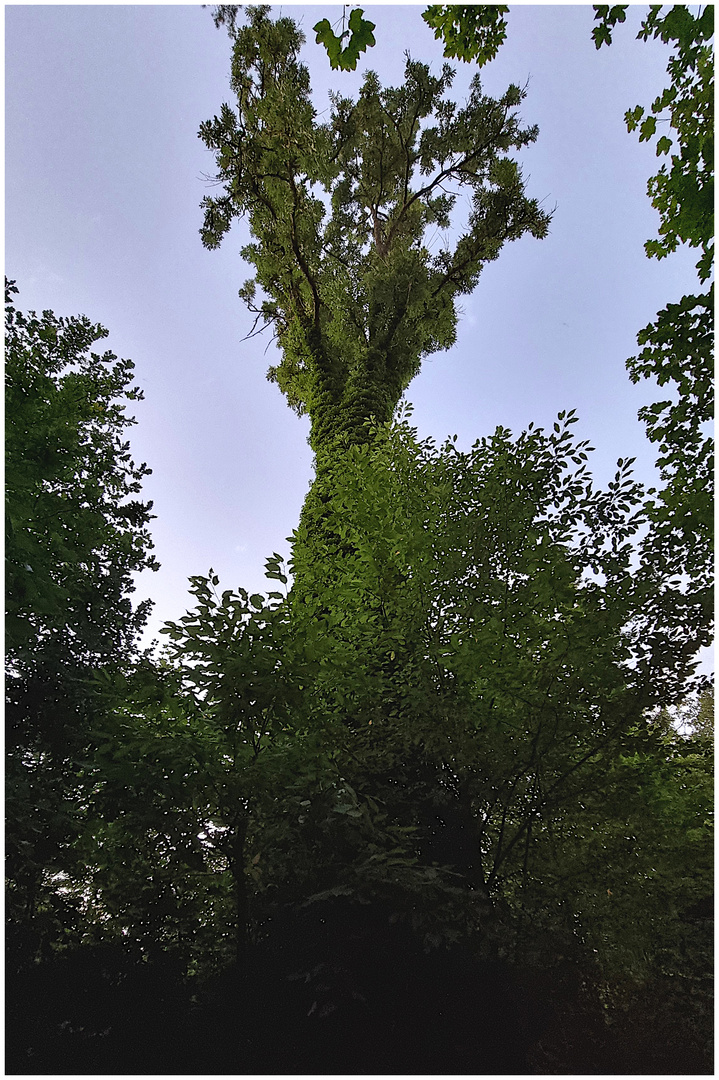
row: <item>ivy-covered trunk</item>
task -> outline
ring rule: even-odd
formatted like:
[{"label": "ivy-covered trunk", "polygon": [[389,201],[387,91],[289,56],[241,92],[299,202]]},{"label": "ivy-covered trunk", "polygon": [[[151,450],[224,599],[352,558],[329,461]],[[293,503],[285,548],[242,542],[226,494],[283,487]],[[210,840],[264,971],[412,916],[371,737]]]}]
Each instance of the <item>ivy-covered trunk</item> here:
[{"label": "ivy-covered trunk", "polygon": [[312,577],[312,589],[317,590],[317,569],[328,565],[343,548],[341,525],[332,506],[333,497],[341,490],[347,452],[354,447],[372,443],[372,425],[383,424],[391,420],[403,389],[399,379],[390,377],[392,357],[378,355],[376,350],[367,350],[353,373],[342,384],[334,385],[330,377],[322,381],[322,388],[315,391],[315,403],[309,440],[315,454],[314,466],[315,476],[304,503],[296,536],[294,555],[295,580],[303,589],[302,578]]}]

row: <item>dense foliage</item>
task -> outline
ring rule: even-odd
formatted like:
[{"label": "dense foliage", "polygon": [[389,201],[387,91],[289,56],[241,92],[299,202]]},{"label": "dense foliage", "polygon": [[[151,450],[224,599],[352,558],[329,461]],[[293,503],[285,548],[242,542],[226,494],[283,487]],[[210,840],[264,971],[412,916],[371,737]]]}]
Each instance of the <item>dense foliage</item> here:
[{"label": "dense foliage", "polygon": [[[244,252],[257,274],[242,295],[275,330],[283,355],[272,374],[294,408],[310,413],[318,480],[295,534],[289,567],[275,553],[267,562],[268,593],[224,589],[213,571],[190,579],[193,609],[164,628],[165,648],[140,654],[135,643],[148,606],[131,607],[132,574],[152,561],[148,504],[136,500],[146,468],[130,460],[124,402],[138,399],[130,362],[88,351],[107,332],[85,320],[21,314],[7,296],[8,865],[10,933],[9,1071],[21,1073],[711,1073],[712,697],[694,657],[709,640],[708,573],[698,490],[687,480],[705,461],[697,358],[705,330],[682,300],[661,343],[680,393],[679,405],[646,408],[667,486],[659,498],[638,484],[626,459],[605,490],[593,484],[588,443],[574,438],[575,414],[561,412],[551,430],[498,428],[468,450],[417,438],[401,396],[425,355],[453,341],[456,297],[469,290],[508,237],[546,231],[547,219],[527,197],[509,151],[535,138],[519,127],[515,87],[499,103],[482,96],[477,80],[463,110],[443,100],[452,78],[408,61],[406,86],[385,91],[368,75],[357,103],[335,98],[330,122],[316,125],[295,24],[253,7],[239,28],[237,7],[215,12],[231,31],[237,111],[227,106],[200,133],[216,153],[225,193],[205,200],[204,243],[216,247],[235,216],[247,214],[255,240]],[[482,59],[502,42],[504,7],[431,7],[429,21],[456,51]],[[455,197],[441,188],[469,186],[474,208],[455,248],[432,253],[424,239],[429,222],[449,223]],[[350,16],[350,41],[321,32],[339,67],[350,67],[368,26],[360,11]],[[661,19],[653,8],[644,29],[691,35],[683,15]],[[624,8],[600,8],[600,45]]]},{"label": "dense foliage", "polygon": [[[281,586],[265,595],[218,589],[218,577],[192,579],[193,611],[165,629],[170,645],[160,662],[140,664],[122,702],[100,725],[87,829],[75,842],[76,871],[63,879],[64,894],[80,908],[85,940],[128,948],[224,989],[222,996],[264,993],[278,1012],[271,1023],[311,1070],[346,1067],[347,1039],[358,1023],[370,1049],[355,1050],[358,1071],[421,1071],[421,1057],[457,1072],[487,1057],[494,1072],[513,1060],[517,1071],[556,1007],[579,1009],[580,1030],[593,1025],[581,1012],[602,999],[616,1022],[659,1024],[680,1009],[688,1027],[679,1046],[703,1068],[708,946],[706,917],[691,912],[711,894],[711,740],[706,697],[701,718],[685,711],[682,734],[656,706],[677,697],[676,669],[695,644],[691,624],[646,625],[647,576],[634,560],[632,542],[643,522],[643,493],[624,462],[607,491],[595,490],[586,466],[589,447],[572,439],[570,414],[549,433],[532,429],[515,438],[502,428],[467,452],[418,440],[405,418],[376,430],[372,441],[351,450],[331,511],[348,551],[307,559],[299,596],[276,555],[268,561],[268,576]],[[243,1061],[245,1070],[297,1071],[300,1066],[262,1043],[270,1034],[247,1001],[238,1027],[212,1047],[193,1029],[209,1061]],[[461,974],[471,995],[442,1034],[411,1036],[403,1008],[424,1008]],[[499,1047],[477,1032],[460,1034],[483,984],[502,1006]],[[419,964],[412,993],[388,985],[387,955],[397,964]],[[561,1024],[538,1055],[580,1055]],[[250,982],[237,986],[206,981],[234,960]],[[675,671],[646,664],[647,635],[663,658],[675,649]],[[386,994],[402,994],[393,1036],[385,1027]],[[697,999],[667,996],[677,977],[702,992]],[[544,971],[544,1007],[521,974]],[[601,1025],[593,1036],[600,1066],[608,1052]],[[536,1018],[519,1038],[517,1009]],[[187,1034],[169,1028],[185,1055]],[[203,998],[211,1023],[219,1006]],[[576,971],[587,987],[577,998]]]},{"label": "dense foliage", "polygon": [[85,771],[97,721],[113,700],[108,673],[120,673],[132,659],[135,638],[148,616],[148,602],[132,607],[133,572],[155,565],[148,528],[151,505],[135,498],[148,469],[133,464],[123,432],[134,421],[126,416],[124,402],[139,400],[141,392],[131,384],[133,365],[108,352],[101,356],[89,350],[108,333],[85,318],[58,318],[51,312],[24,314],[13,305],[17,287],[6,282],[5,367],[6,446],[6,774],[8,909],[11,927],[31,955],[49,934],[67,932],[70,913],[56,887],[85,818],[87,790],[93,786]]}]

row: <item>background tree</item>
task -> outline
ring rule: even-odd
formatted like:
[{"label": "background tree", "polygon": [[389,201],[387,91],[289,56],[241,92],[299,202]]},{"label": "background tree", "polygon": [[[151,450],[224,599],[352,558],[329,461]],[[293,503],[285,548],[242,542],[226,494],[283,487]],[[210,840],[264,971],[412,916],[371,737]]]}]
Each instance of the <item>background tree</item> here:
[{"label": "background tree", "polygon": [[[520,169],[509,154],[536,139],[536,128],[521,128],[516,112],[524,93],[513,85],[498,101],[483,95],[477,78],[464,108],[443,99],[454,77],[448,65],[434,78],[427,66],[408,59],[404,86],[385,90],[369,72],[357,102],[335,96],[329,122],[316,124],[307,68],[297,58],[304,37],[289,18],[272,21],[263,7],[246,9],[247,26],[237,28],[237,8],[216,8],[215,22],[227,24],[233,44],[231,85],[238,101],[201,126],[200,137],[215,152],[222,194],[204,198],[203,244],[216,248],[236,217],[246,216],[254,239],[241,253],[255,267],[255,276],[240,292],[260,322],[272,324],[283,358],[270,372],[294,409],[311,417],[310,442],[315,453],[317,482],[304,516],[311,526],[333,488],[332,471],[338,455],[349,446],[367,440],[366,420],[387,421],[425,356],[455,342],[456,297],[474,289],[484,263],[496,258],[504,242],[524,235],[545,236],[550,218],[525,194]],[[471,197],[471,212],[455,244],[430,251],[427,229],[448,229],[459,192]]]},{"label": "background tree", "polygon": [[112,698],[95,677],[102,671],[121,672],[133,658],[136,638],[150,610],[147,601],[132,609],[133,573],[147,567],[156,568],[148,529],[151,505],[135,498],[149,469],[132,463],[124,433],[133,420],[125,415],[125,402],[141,399],[141,392],[131,384],[133,365],[107,352],[101,356],[89,350],[108,331],[85,318],[58,318],[51,312],[22,314],[13,304],[16,286],[6,282],[5,392],[6,396],[6,681],[8,911],[13,924],[22,927],[34,949],[46,931],[55,932],[54,915],[67,928],[68,911],[62,911],[62,898],[50,885],[52,877],[64,869],[63,859],[87,809],[81,795],[86,754],[97,720]]},{"label": "background tree", "polygon": [[[708,620],[711,616],[711,591],[713,548],[713,442],[708,429],[713,416],[713,282],[705,292],[685,295],[677,302],[670,303],[637,335],[642,352],[626,361],[632,382],[651,377],[672,391],[672,397],[646,405],[640,412],[650,440],[658,444],[660,473],[663,484],[652,507],[652,542],[662,560],[689,579]],[[674,47],[668,64],[669,84],[647,111],[640,104],[626,113],[628,131],[639,130],[640,142],[655,139],[657,156],[669,158],[648,182],[648,194],[660,218],[658,237],[645,243],[648,257],[665,258],[682,243],[700,250],[697,272],[702,285],[712,277],[714,242],[714,62],[713,58],[714,8],[709,5],[695,15],[684,5],[675,5],[668,9],[656,4],[644,19],[637,37],[646,41],[653,37]],[[597,47],[611,43],[612,28],[625,19],[626,5],[594,7],[599,24],[592,33]]]},{"label": "background tree", "polygon": [[[378,446],[355,449],[346,465],[345,481],[333,507],[348,547],[331,564],[322,596],[332,616],[307,608],[307,619],[332,619],[323,636],[333,644],[332,677],[343,671],[338,685],[358,685],[353,666],[366,674],[351,700],[361,723],[353,738],[369,736],[376,745],[389,729],[404,732],[388,775],[396,778],[405,754],[438,754],[437,785],[444,770],[465,771],[465,824],[485,835],[485,870],[480,873],[481,843],[467,838],[471,880],[477,888],[493,887],[502,877],[501,867],[535,824],[546,818],[563,788],[581,780],[599,787],[603,753],[611,761],[627,732],[642,721],[646,709],[680,699],[687,691],[688,660],[705,638],[689,616],[680,624],[672,597],[661,591],[657,574],[633,563],[633,541],[644,520],[641,489],[630,477],[631,462],[623,461],[607,492],[593,490],[585,465],[587,445],[571,440],[571,413],[548,435],[532,429],[514,440],[504,429],[477,443],[470,454],[460,454],[451,441],[439,450],[430,442],[419,444],[406,424],[377,435]],[[478,756],[491,794],[484,809],[467,771],[475,768]],[[657,593],[647,614],[650,582]],[[659,658],[646,656],[647,638]],[[502,781],[503,761],[511,776]]]},{"label": "background tree", "polygon": [[[356,901],[388,904],[394,918],[407,921],[432,945],[456,942],[556,972],[569,957],[598,998],[602,994],[627,1050],[640,1037],[646,1059],[660,1062],[669,1045],[659,1033],[667,1026],[692,1061],[705,1062],[709,1015],[710,927],[689,913],[710,898],[712,877],[711,752],[655,719],[658,706],[682,699],[705,628],[666,586],[671,576],[647,549],[637,562],[635,539],[646,523],[645,496],[624,461],[606,491],[595,490],[585,464],[588,447],[572,439],[570,413],[549,434],[531,429],[514,439],[502,428],[467,453],[418,441],[406,423],[377,433],[372,443],[352,449],[333,508],[345,546],[323,576],[322,602],[305,608],[306,618],[324,624],[327,659],[314,683],[349,733],[336,742],[353,812],[369,824],[378,812],[407,833],[390,851],[370,832],[357,846],[353,869],[336,872],[336,888]],[[631,1011],[633,1027],[622,1028],[623,1006]],[[678,981],[698,993],[675,994]]]}]

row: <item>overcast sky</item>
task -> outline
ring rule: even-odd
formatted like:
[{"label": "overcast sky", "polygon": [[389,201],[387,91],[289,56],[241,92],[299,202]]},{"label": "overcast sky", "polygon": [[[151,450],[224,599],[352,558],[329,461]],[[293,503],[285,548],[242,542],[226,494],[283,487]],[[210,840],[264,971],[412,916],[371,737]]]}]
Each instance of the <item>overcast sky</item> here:
[{"label": "overcast sky", "polygon": [[[235,227],[218,252],[204,251],[198,234],[212,157],[197,137],[198,126],[229,100],[230,41],[200,6],[7,6],[6,10],[6,274],[18,281],[20,308],[86,315],[111,330],[107,346],[136,364],[136,380],[145,392],[131,436],[134,457],[154,469],[143,490],[155,502],[153,532],[161,571],[142,577],[137,594],[157,600],[151,630],[183,614],[188,605],[187,577],[216,569],[223,588],[263,589],[263,562],[273,551],[288,554],[286,538],[295,526],[312,475],[307,420],[295,417],[264,373],[275,358],[267,335],[242,343],[253,322],[236,295],[248,273],[237,253],[248,239],[242,224]],[[685,250],[662,262],[646,259],[642,244],[655,233],[658,219],[646,196],[646,180],[659,167],[653,150],[625,131],[624,112],[638,103],[649,105],[666,83],[667,48],[634,40],[645,7],[632,7],[611,48],[594,49],[592,6],[521,6],[510,9],[507,41],[482,76],[485,92],[500,94],[510,82],[529,85],[522,119],[541,128],[538,141],[522,155],[528,193],[555,213],[547,239],[525,238],[505,247],[497,261],[485,267],[474,295],[463,299],[458,342],[450,352],[431,356],[407,392],[420,433],[442,439],[456,433],[463,448],[501,424],[519,432],[531,422],[549,427],[559,410],[576,408],[581,420],[574,430],[595,445],[594,474],[606,483],[617,457],[636,456],[639,478],[652,482],[654,451],[635,416],[640,405],[659,396],[651,384],[630,385],[623,362],[635,352],[636,333],[664,306],[695,286],[695,253]],[[304,49],[319,112],[327,108],[328,88],[355,95],[365,70],[375,69],[384,85],[402,82],[405,51],[440,68],[441,47],[419,16],[424,6],[364,5],[376,28],[377,45],[362,57],[356,73],[333,72],[311,29],[320,18],[341,19],[342,7],[285,4],[275,10],[299,20],[309,40]],[[452,96],[461,99],[475,68],[460,64]]]}]

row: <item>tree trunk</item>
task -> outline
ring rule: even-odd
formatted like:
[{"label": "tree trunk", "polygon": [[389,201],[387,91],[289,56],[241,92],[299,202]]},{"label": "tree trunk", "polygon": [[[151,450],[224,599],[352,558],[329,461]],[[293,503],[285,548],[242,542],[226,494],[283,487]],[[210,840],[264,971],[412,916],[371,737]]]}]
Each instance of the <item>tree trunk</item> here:
[{"label": "tree trunk", "polygon": [[248,945],[248,927],[249,911],[248,896],[245,869],[245,844],[247,829],[247,818],[243,816],[235,826],[231,844],[230,866],[233,878],[235,901],[235,952],[238,968],[242,969],[246,964]]},{"label": "tree trunk", "polygon": [[353,550],[339,535],[337,520],[330,503],[343,486],[345,456],[352,447],[370,443],[372,438],[367,426],[369,419],[381,424],[390,421],[403,389],[387,371],[388,359],[374,350],[369,351],[361,368],[346,378],[343,384],[317,391],[310,411],[311,421],[310,443],[315,455],[314,466],[315,476],[302,508],[293,556],[294,560],[295,596],[303,592],[305,580],[308,586],[308,601],[322,593],[323,575],[332,575],[338,561],[342,563]]},{"label": "tree trunk", "polygon": [[467,879],[473,890],[489,900],[489,893],[482,861],[480,828],[475,814],[472,809],[471,789],[465,770],[461,770],[460,782],[459,787],[460,811],[462,819],[468,838],[469,865],[467,871]]}]

